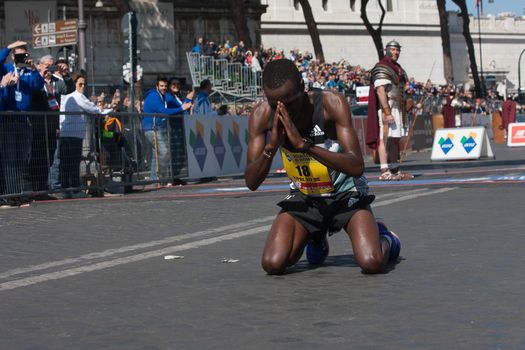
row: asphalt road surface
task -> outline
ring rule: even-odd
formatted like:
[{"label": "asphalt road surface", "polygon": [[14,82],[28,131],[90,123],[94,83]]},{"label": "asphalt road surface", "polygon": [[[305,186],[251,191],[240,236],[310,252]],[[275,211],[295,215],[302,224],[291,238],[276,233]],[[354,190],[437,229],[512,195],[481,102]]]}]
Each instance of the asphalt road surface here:
[{"label": "asphalt road surface", "polygon": [[525,349],[525,286],[523,269],[525,240],[523,213],[525,171],[523,150],[496,148],[497,160],[460,163],[432,164],[425,153],[408,156],[406,168],[419,175],[413,182],[378,183],[376,168],[368,167],[372,192],[378,195],[372,209],[402,238],[401,260],[384,274],[371,276],[362,274],[355,262],[348,237],[343,231],[330,238],[330,256],[322,267],[312,268],[303,259],[284,276],[267,276],[260,267],[260,256],[266,235],[278,208],[275,203],[286,195],[286,179],[280,175],[269,178],[259,192],[247,192],[242,179],[235,178],[106,198],[33,203],[30,207],[0,210],[0,349],[383,349]]}]

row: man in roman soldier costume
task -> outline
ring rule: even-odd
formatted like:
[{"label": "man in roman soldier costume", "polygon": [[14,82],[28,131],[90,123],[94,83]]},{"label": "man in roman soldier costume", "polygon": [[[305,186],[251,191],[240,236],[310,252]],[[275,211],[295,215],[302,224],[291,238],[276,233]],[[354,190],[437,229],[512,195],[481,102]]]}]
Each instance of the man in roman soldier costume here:
[{"label": "man in roman soldier costume", "polygon": [[386,54],[374,67],[371,71],[371,79],[369,97],[366,142],[368,146],[376,151],[379,157],[381,173],[378,180],[387,181],[413,179],[412,175],[399,171],[400,153],[400,140],[403,135],[403,116],[405,109],[404,86],[408,79],[404,70],[397,62],[401,51],[401,46],[397,41],[393,40],[387,43],[385,50]]}]

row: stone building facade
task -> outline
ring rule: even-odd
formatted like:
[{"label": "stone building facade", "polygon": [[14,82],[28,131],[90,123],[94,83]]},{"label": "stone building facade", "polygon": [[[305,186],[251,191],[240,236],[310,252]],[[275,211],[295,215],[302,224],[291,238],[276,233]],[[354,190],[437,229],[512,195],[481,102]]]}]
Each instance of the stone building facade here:
[{"label": "stone building facade", "polygon": [[[113,84],[122,82],[122,68],[126,54],[121,27],[123,15],[131,9],[138,11],[140,62],[143,69],[145,83],[150,84],[157,75],[173,76],[190,79],[185,55],[199,36],[221,42],[226,38],[237,39],[228,1],[214,0],[102,0],[104,7],[95,7],[96,0],[82,0],[86,25],[86,65],[89,81],[101,84]],[[443,63],[438,14],[435,0],[383,0],[387,10],[383,30],[383,42],[396,38],[403,46],[400,62],[416,80],[423,81],[428,78],[437,83],[444,83]],[[326,59],[331,62],[345,59],[352,64],[371,67],[377,59],[375,49],[360,17],[361,0],[316,0],[310,1],[320,34]],[[245,0],[249,36],[255,47],[261,44],[287,51],[296,48],[313,51],[301,8],[297,0]],[[508,81],[510,89],[518,85],[518,60],[525,41],[525,19],[509,15],[494,17],[482,17],[480,22],[482,42],[483,70],[487,77]],[[20,38],[31,41],[31,25],[38,21],[78,18],[78,0],[6,0],[0,2],[0,35],[3,45]],[[469,68],[466,47],[462,34],[461,19],[453,11],[450,15],[450,28],[455,82],[469,81]],[[471,17],[470,29],[474,40],[477,57],[479,63],[478,18]],[[368,7],[369,19],[376,24],[380,14],[377,2],[371,1]],[[64,52],[53,49],[32,50],[35,57],[48,53],[59,56]],[[75,46],[69,52],[76,52]]]},{"label": "stone building facade", "polygon": [[[233,42],[237,37],[228,1],[212,0],[187,1],[183,0],[102,0],[103,7],[95,7],[97,0],[83,0],[84,16],[86,24],[86,67],[89,81],[101,84],[117,84],[122,82],[123,64],[126,60],[127,51],[122,30],[123,16],[130,10],[136,11],[139,24],[138,38],[139,56],[139,64],[142,68],[145,84],[150,85],[158,75],[173,76],[189,79],[189,74],[186,55],[199,36],[219,42],[229,37]],[[0,2],[0,37],[4,46],[18,38],[31,42],[31,27],[34,23],[59,20],[78,18],[78,0],[46,0],[40,1],[8,0]],[[245,1],[249,36],[254,45],[260,45],[260,18],[266,7],[257,0]],[[64,54],[56,48],[47,49],[31,50],[33,56],[38,57],[49,53],[57,57]],[[71,47],[70,52],[78,53],[77,47]],[[19,29],[11,30],[18,25]]]},{"label": "stone building facade", "polygon": [[[409,75],[419,81],[424,81],[429,78],[435,83],[444,83],[443,59],[438,12],[435,0],[384,0],[383,3],[387,11],[383,26],[383,43],[393,39],[398,40],[403,46],[400,62],[406,69]],[[361,0],[322,0],[310,2],[321,38],[326,61],[338,61],[343,58],[353,64],[371,68],[378,58],[371,37],[367,32],[360,17]],[[499,16],[484,16],[480,20],[483,72],[485,77],[502,81],[508,79],[509,88],[517,88],[518,78],[518,59],[525,41],[525,19],[511,14],[503,14]],[[300,5],[297,0],[267,0],[268,8],[261,21],[263,43],[269,47],[281,48],[286,51],[296,48],[303,50],[313,50]],[[462,30],[462,21],[457,12],[449,12],[449,27],[451,39],[454,78],[457,83],[468,82],[470,75],[469,61]],[[470,30],[475,46],[477,62],[479,68],[478,21],[477,17],[470,16]],[[370,21],[376,25],[379,21],[381,11],[376,1],[370,1],[367,10]]]}]

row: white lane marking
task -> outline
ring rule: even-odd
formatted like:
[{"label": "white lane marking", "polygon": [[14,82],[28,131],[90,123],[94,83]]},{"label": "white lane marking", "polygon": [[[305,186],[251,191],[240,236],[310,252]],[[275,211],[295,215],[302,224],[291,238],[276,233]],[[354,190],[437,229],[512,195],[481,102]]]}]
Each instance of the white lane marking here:
[{"label": "white lane marking", "polygon": [[266,217],[260,218],[244,222],[224,226],[212,229],[208,229],[203,231],[172,236],[163,239],[132,245],[114,249],[110,249],[99,252],[86,254],[78,257],[65,259],[26,267],[9,270],[0,274],[0,278],[5,278],[17,275],[60,266],[77,263],[89,260],[107,258],[114,255],[171,243],[187,239],[195,238],[215,233],[230,231],[268,222],[274,220],[276,216],[268,216]]},{"label": "white lane marking", "polygon": [[[380,195],[376,195],[376,200],[382,200],[385,198],[390,197],[394,197],[402,195],[404,196],[428,191],[430,189],[426,188],[418,188],[416,189],[396,192],[392,192],[386,193]],[[373,205],[372,203],[372,207],[376,206],[375,202]]]},{"label": "white lane marking", "polygon": [[457,189],[457,187],[454,187],[450,188],[443,188],[435,190],[422,193],[411,194],[388,200],[381,201],[376,204],[372,203],[372,209],[375,207],[383,206],[395,203],[401,201],[403,201],[416,198],[418,197],[430,195],[444,193],[453,190]]},{"label": "white lane marking", "polygon": [[232,191],[246,191],[249,189],[246,187],[231,187],[227,188],[216,188],[213,190],[221,192],[219,191],[223,191],[225,192]]},{"label": "white lane marking", "polygon": [[[252,235],[263,232],[267,232],[271,227],[271,225],[265,225],[246,230],[204,239],[151,251],[105,261],[73,268],[43,274],[2,283],[0,285],[0,291],[9,290],[52,280],[78,275],[83,273],[96,271],[129,263],[145,260],[151,258],[186,250],[193,249],[212,244],[233,239]],[[443,188],[441,189],[419,193],[414,193],[398,197],[393,199],[377,202],[374,207],[384,206],[395,203],[412,199],[419,197],[448,192],[458,188]],[[128,250],[130,246],[114,250],[108,250],[101,253],[95,253],[82,256],[83,258],[65,259],[77,262],[84,260],[86,256],[94,256],[101,257],[102,253],[124,249]],[[218,228],[181,236],[192,237],[202,236],[205,232],[209,233],[210,231],[217,232]],[[249,222],[274,220],[273,216],[249,221]],[[242,223],[225,226],[223,227],[228,227],[247,226],[247,223]],[[151,246],[152,241],[144,244],[134,245],[137,246]],[[56,266],[56,262],[51,262],[43,265]],[[176,241],[178,236],[168,238]]]},{"label": "white lane marking", "polygon": [[[28,267],[11,269],[0,274],[0,279],[23,274],[65,265],[68,265],[90,260],[107,258],[115,255],[133,251],[171,243],[187,239],[195,238],[215,233],[238,229],[254,225],[273,221],[276,216],[268,216],[249,221],[220,227],[199,232],[172,236],[162,239],[123,247],[114,249],[110,249],[99,252],[86,254],[78,257],[29,266]],[[423,188],[403,192],[404,195],[423,192],[429,189]],[[395,192],[377,196],[377,199],[382,199],[386,197],[395,196],[400,194]]]},{"label": "white lane marking", "polygon": [[89,265],[48,273],[3,283],[0,284],[0,291],[9,290],[34,284],[73,276],[88,272],[96,271],[116,266],[135,262],[168,254],[185,250],[193,249],[220,242],[268,231],[272,225],[266,225],[247,230],[187,243],[179,245],[129,256],[106,261]]}]

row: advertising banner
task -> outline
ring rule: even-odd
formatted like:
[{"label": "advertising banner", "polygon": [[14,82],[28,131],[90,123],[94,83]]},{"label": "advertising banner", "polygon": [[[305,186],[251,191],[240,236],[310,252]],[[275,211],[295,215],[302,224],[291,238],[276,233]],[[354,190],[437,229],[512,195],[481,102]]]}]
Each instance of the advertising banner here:
[{"label": "advertising banner", "polygon": [[525,146],[525,123],[511,123],[508,125],[507,140],[507,146],[512,147],[516,147]]},{"label": "advertising banner", "polygon": [[438,129],[435,133],[431,157],[431,160],[469,160],[478,159],[482,157],[494,158],[494,156],[488,136],[484,127],[466,127],[464,128],[456,128]]},{"label": "advertising banner", "polygon": [[[246,166],[247,148],[249,140],[248,125],[248,118],[239,116],[229,116],[225,117],[213,116],[197,116],[193,115],[184,119],[187,146],[188,168],[188,178],[196,178],[213,177],[217,176],[243,174]],[[281,156],[275,155],[271,170],[275,170],[283,167]]]},{"label": "advertising banner", "polygon": [[357,103],[360,104],[368,104],[369,88],[371,87],[367,86],[358,86],[357,88],[356,86],[356,91]]}]

